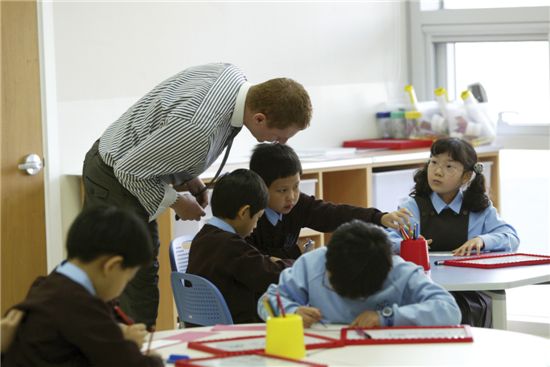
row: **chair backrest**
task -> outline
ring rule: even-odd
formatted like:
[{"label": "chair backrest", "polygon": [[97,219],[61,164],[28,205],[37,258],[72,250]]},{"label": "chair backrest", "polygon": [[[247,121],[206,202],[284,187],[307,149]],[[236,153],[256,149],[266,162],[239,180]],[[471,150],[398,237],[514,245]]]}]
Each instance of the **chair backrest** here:
[{"label": "chair backrest", "polygon": [[191,243],[195,235],[184,235],[175,238],[171,242],[169,248],[169,252],[171,271],[186,272],[188,264],[189,254]]},{"label": "chair backrest", "polygon": [[218,324],[234,324],[228,307],[223,296],[216,286],[208,280],[202,277],[196,275],[178,272],[171,272],[171,283],[180,322],[184,322],[198,325],[207,326]]}]

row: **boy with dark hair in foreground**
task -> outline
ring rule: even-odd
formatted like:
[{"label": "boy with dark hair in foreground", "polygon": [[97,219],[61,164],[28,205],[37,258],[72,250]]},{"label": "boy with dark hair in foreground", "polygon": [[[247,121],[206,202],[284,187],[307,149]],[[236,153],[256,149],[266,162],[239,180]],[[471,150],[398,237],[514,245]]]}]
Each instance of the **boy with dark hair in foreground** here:
[{"label": "boy with dark hair in foreground", "polygon": [[[453,297],[444,289],[427,278],[422,268],[392,255],[391,244],[384,230],[374,225],[355,220],[341,226],[336,230],[327,246],[317,249],[298,258],[292,267],[285,270],[281,273],[278,285],[271,284],[266,293],[272,305],[276,305],[276,295],[279,291],[285,312],[296,313],[302,316],[305,328],[321,320],[332,323],[363,327],[412,325],[430,326],[459,324],[461,317],[460,311]],[[264,302],[258,301],[257,307],[260,317],[265,320],[268,314],[264,307]]]},{"label": "boy with dark hair in foreground", "polygon": [[282,261],[263,254],[243,239],[249,235],[262,215],[267,204],[267,188],[259,176],[253,172],[246,169],[239,169],[218,179],[214,188],[211,201],[213,216],[192,241],[187,272],[204,277],[216,285],[225,298],[232,316],[234,323],[245,323],[261,321],[256,314],[256,303],[259,297],[271,283],[277,282],[281,271],[286,266]]},{"label": "boy with dark hair in foreground", "polygon": [[111,307],[106,303],[118,297],[140,267],[152,261],[153,251],[150,237],[143,222],[131,212],[113,207],[100,206],[83,211],[74,221],[68,233],[67,244],[68,259],[61,264],[48,276],[38,278],[31,287],[25,301],[13,307],[24,312],[24,317],[17,330],[13,342],[8,348],[1,364],[6,366],[162,366],[164,362],[157,356],[142,355],[140,347],[146,334],[145,325],[120,326],[115,320]]}]

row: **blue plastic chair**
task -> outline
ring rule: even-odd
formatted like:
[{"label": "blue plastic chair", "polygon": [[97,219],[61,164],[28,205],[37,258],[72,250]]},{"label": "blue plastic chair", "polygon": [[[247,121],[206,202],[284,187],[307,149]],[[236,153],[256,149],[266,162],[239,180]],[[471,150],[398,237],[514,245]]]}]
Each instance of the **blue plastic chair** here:
[{"label": "blue plastic chair", "polygon": [[204,326],[209,326],[219,324],[234,324],[228,307],[223,296],[216,286],[208,280],[197,275],[178,272],[171,272],[171,283],[180,322]]},{"label": "blue plastic chair", "polygon": [[185,273],[188,265],[189,253],[192,240],[194,237],[194,235],[185,235],[174,238],[171,242],[169,248],[169,253],[171,270],[174,271]]}]

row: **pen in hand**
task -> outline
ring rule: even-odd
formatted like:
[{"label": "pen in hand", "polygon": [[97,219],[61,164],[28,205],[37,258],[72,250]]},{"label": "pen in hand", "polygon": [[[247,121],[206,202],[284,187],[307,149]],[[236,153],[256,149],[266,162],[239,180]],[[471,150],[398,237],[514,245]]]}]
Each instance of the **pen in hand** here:
[{"label": "pen in hand", "polygon": [[153,337],[155,330],[155,326],[151,326],[149,332],[150,332],[149,337],[148,344],[146,352],[146,355],[148,355],[150,354],[150,350],[152,343]]}]

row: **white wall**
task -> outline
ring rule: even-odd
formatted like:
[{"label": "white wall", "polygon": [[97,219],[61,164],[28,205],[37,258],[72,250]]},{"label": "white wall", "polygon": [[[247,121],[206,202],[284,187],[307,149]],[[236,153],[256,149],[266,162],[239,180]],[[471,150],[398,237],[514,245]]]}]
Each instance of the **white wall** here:
[{"label": "white wall", "polygon": [[[232,3],[60,2],[54,4],[54,19],[61,144],[64,172],[79,172],[84,153],[101,132],[136,100],[161,81],[189,66],[208,62],[225,61],[238,65],[253,83],[280,76],[288,76],[301,82],[311,94],[314,110],[313,125],[290,142],[294,146],[337,147],[346,139],[376,136],[373,114],[374,105],[400,94],[406,80],[405,25],[405,7],[399,1],[353,3]],[[233,155],[245,155],[254,143],[250,135],[239,136]]]},{"label": "white wall", "polygon": [[[402,2],[282,3],[258,2],[253,3],[115,2],[54,2],[52,7],[54,31],[58,124],[62,173],[78,175],[86,152],[107,126],[120,116],[130,105],[161,81],[191,65],[221,61],[234,63],[242,69],[253,84],[270,78],[282,76],[290,77],[302,83],[311,95],[314,111],[311,127],[291,140],[290,144],[296,148],[340,147],[342,140],[377,136],[373,114],[376,104],[399,97],[406,81],[405,6]],[[73,175],[61,178],[63,226],[65,232],[79,209],[78,178]],[[256,140],[244,129],[237,139],[229,160],[244,160]]]}]

